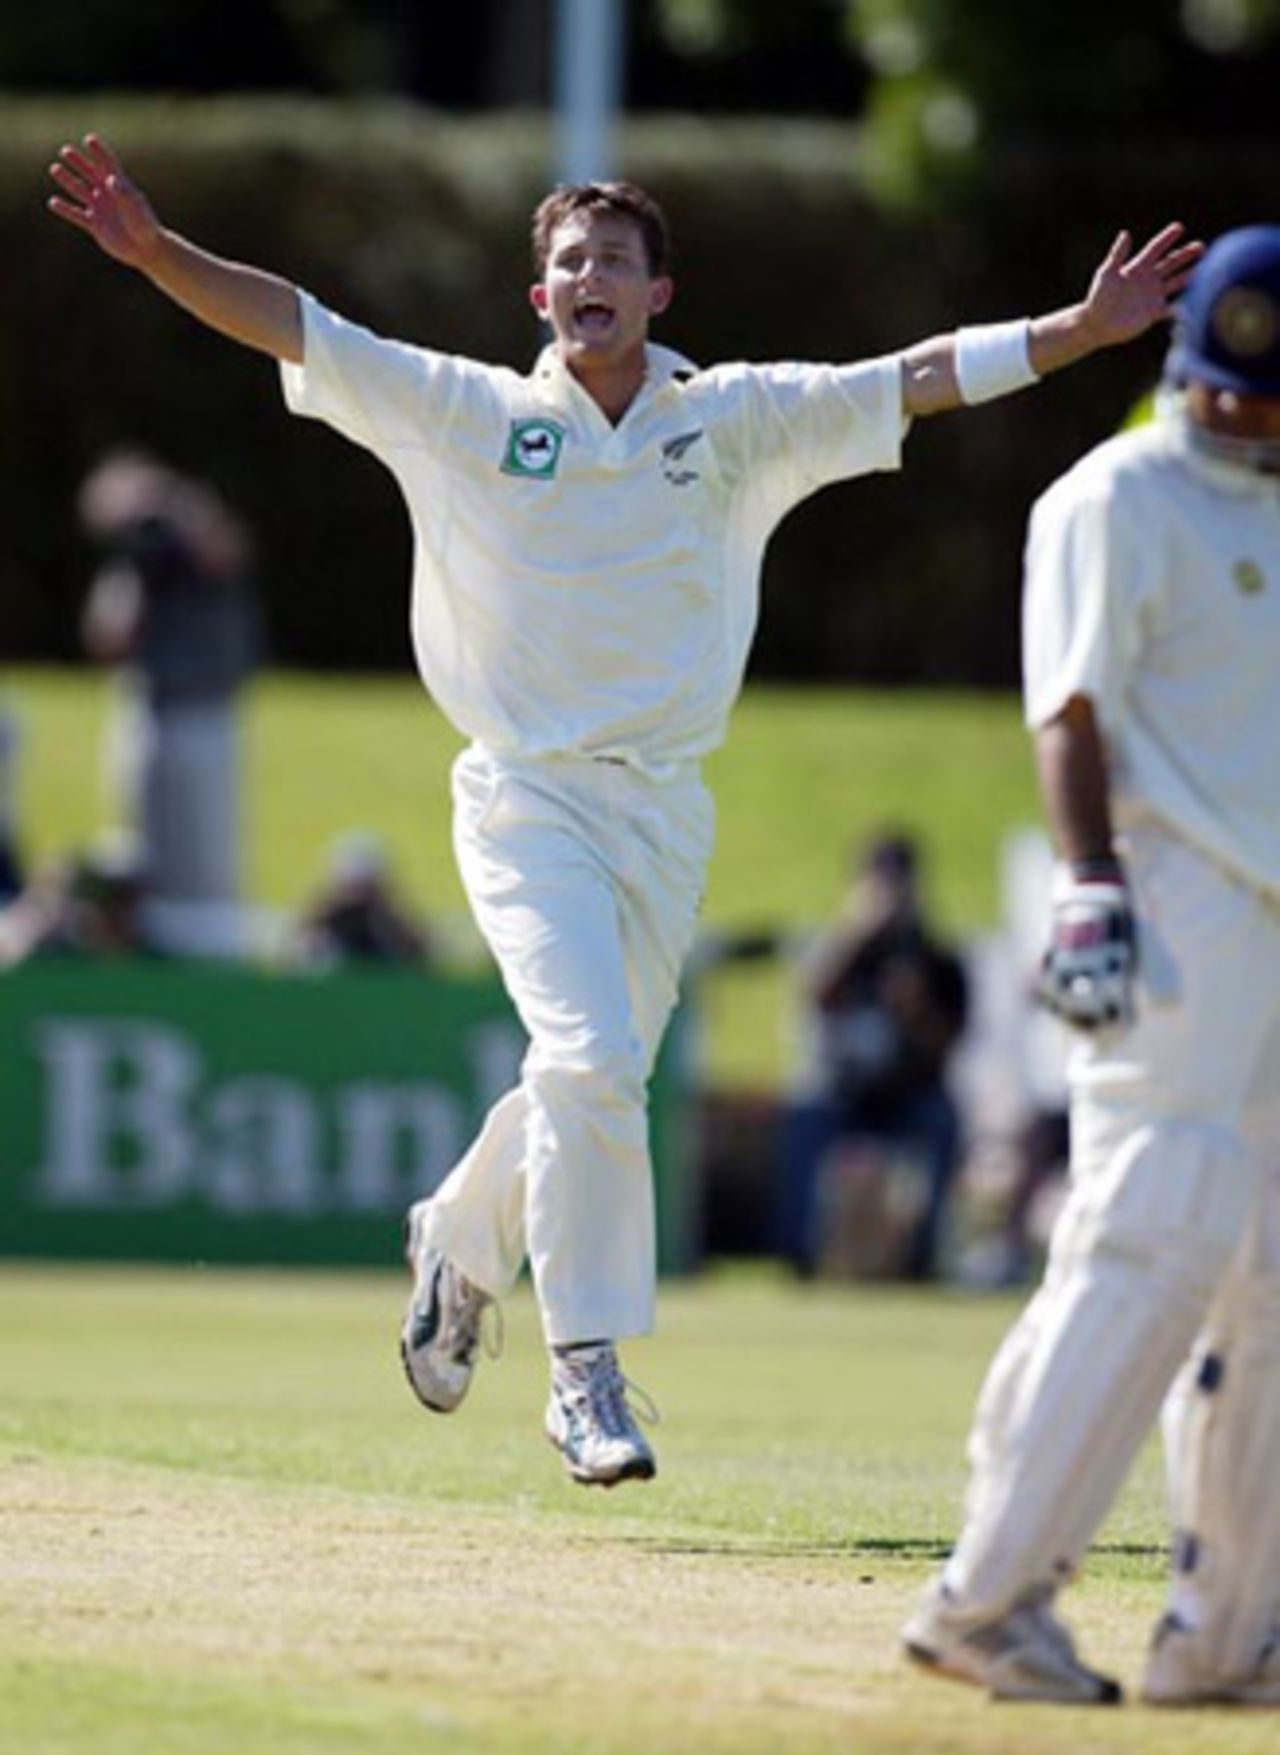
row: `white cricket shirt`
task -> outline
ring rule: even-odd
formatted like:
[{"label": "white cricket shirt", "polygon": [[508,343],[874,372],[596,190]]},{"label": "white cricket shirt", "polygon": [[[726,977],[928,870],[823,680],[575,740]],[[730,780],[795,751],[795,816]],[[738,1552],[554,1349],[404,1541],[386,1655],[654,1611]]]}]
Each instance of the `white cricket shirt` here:
[{"label": "white cricket shirt", "polygon": [[1107,741],[1116,822],[1155,816],[1250,883],[1280,894],[1280,480],[1208,459],[1191,448],[1182,417],[1172,414],[1097,447],[1049,489],[1033,508],[1026,557],[1023,635],[1026,718],[1034,728],[1053,718],[1074,694],[1091,698]]},{"label": "white cricket shirt", "polygon": [[851,365],[728,365],[701,372],[667,349],[648,347],[648,377],[620,424],[613,427],[549,347],[527,375],[379,338],[303,295],[305,363],[281,368],[286,399],[293,412],[323,419],[379,457],[395,475],[409,510],[415,543],[411,625],[416,659],[426,687],[461,732],[500,755],[525,757],[570,752],[621,757],[657,775],[704,754],[721,740],[757,624],[759,567],[768,536],[789,508],[829,481],[898,466],[905,425],[897,356]]}]

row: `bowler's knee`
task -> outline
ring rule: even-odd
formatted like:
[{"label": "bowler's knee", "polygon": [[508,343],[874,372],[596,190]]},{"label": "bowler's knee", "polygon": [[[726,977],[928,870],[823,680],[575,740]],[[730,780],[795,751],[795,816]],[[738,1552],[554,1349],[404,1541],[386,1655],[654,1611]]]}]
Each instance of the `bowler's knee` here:
[{"label": "bowler's knee", "polygon": [[643,1106],[647,1079],[646,1062],[638,1044],[622,1043],[598,1047],[579,1054],[547,1054],[534,1050],[527,1059],[525,1076],[537,1095],[551,1103],[591,1109],[636,1109]]}]

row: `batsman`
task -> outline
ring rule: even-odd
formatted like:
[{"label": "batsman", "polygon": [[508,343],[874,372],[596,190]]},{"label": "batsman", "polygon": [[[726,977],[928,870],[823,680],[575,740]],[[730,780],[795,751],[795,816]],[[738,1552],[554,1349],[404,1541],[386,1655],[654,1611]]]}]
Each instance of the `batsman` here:
[{"label": "batsman", "polygon": [[1249,226],[1219,238],[1194,271],[1178,317],[1155,421],[1100,445],[1047,491],[1032,513],[1025,569],[1025,711],[1035,739],[1045,806],[1061,862],[1043,994],[1080,1036],[1071,1069],[1071,1182],[1041,1288],[999,1350],[981,1395],[971,1438],[972,1482],[960,1544],[903,1634],[915,1661],[1006,1698],[1115,1703],[1119,1684],[1082,1661],[1054,1608],[1162,1406],[1174,1525],[1173,1568],[1167,1607],[1154,1632],[1141,1689],[1150,1703],[1280,1706],[1280,696],[1280,226]]},{"label": "batsman", "polygon": [[528,374],[378,337],[276,276],[210,254],[163,225],[110,146],[91,135],[54,164],[54,212],[211,327],[282,362],[285,397],[295,412],[324,420],[384,461],[401,488],[414,531],[413,639],[422,681],[468,742],[453,771],[455,850],[468,899],[530,1038],[522,1072],[449,1177],[408,1215],[413,1288],[400,1339],[409,1381],[423,1405],[440,1414],[456,1410],[471,1384],[485,1314],[529,1260],[551,1365],[545,1429],[574,1481],[604,1486],[654,1475],[655,1456],[630,1404],[616,1346],[653,1326],[655,1244],[646,1085],[693,933],[712,845],[712,808],[700,763],[722,739],[756,627],[761,557],[770,533],[792,506],[831,481],[897,467],[910,421],[1006,394],[1162,321],[1200,250],[1173,224],[1138,249],[1121,233],[1080,301],[1036,319],[977,325],[859,364],[722,365],[704,369],[649,340],[649,327],[673,300],[666,220],[653,198],[629,183],[589,183],[555,190],[534,213],[531,305],[550,337]]}]

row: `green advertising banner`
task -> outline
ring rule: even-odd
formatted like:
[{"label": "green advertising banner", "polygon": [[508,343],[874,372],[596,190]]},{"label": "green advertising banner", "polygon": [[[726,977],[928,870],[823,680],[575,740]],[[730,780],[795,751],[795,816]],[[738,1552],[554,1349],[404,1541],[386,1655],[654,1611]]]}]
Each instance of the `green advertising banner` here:
[{"label": "green advertising banner", "polygon": [[[491,978],[458,979],[391,971],[280,975],[233,967],[143,961],[108,965],[49,960],[0,975],[0,1254],[257,1263],[390,1263],[399,1259],[401,1218],[410,1202],[439,1184],[472,1138],[489,1104],[515,1080],[526,1040],[500,984]],[[689,1173],[678,1027],[672,1032],[653,1082],[653,1129],[661,1269],[684,1271],[696,1257],[696,1203]]]}]

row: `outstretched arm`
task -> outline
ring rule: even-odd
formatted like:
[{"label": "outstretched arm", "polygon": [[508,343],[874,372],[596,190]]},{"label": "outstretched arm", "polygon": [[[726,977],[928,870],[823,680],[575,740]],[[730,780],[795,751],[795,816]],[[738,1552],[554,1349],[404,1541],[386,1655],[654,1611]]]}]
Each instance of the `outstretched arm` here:
[{"label": "outstretched arm", "polygon": [[[1025,326],[1025,360],[1036,379],[1071,364],[1103,348],[1131,341],[1168,316],[1172,300],[1184,287],[1205,246],[1184,240],[1184,226],[1175,222],[1163,228],[1135,254],[1130,233],[1121,232],[1096,271],[1083,302],[1030,320]],[[973,346],[1006,330],[1005,347],[1015,348],[1019,340],[1012,326],[1002,325],[934,337],[907,350],[902,356],[904,408],[909,415],[920,416],[946,411],[1002,391],[993,386],[974,396],[972,383],[966,383],[966,346],[973,359]],[[1020,388],[1015,376],[1003,389]]]},{"label": "outstretched arm", "polygon": [[297,289],[284,280],[251,267],[222,259],[203,251],[160,223],[144,193],[130,181],[116,153],[99,137],[88,134],[82,147],[66,144],[49,172],[61,193],[50,198],[49,207],[60,218],[86,232],[105,253],[146,275],[158,289],[212,328],[237,341],[275,357],[297,363],[303,359],[302,313]]}]

